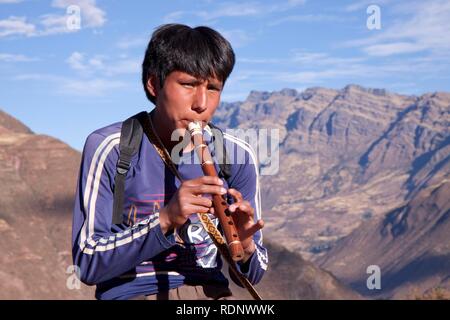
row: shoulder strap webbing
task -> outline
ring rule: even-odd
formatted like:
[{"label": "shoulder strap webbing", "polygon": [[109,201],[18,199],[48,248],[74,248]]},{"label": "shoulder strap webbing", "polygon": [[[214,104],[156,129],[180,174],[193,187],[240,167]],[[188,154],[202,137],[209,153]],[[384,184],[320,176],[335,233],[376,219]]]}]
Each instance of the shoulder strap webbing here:
[{"label": "shoulder strap webbing", "polygon": [[124,200],[125,180],[127,174],[131,166],[131,161],[134,155],[138,152],[141,142],[143,134],[142,126],[140,124],[138,117],[142,115],[142,113],[146,114],[146,112],[142,112],[127,119],[122,125],[119,148],[119,158],[116,167],[113,210],[112,223],[115,224],[120,224],[124,221],[122,217]]}]

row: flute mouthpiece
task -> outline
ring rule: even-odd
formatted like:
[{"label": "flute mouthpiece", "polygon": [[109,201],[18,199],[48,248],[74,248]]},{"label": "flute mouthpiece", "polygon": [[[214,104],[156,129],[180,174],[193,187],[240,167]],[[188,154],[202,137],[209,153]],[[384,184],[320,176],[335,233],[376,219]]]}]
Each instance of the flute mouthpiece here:
[{"label": "flute mouthpiece", "polygon": [[202,127],[201,122],[198,121],[194,121],[189,123],[188,128],[189,131],[192,136],[198,134],[202,134]]}]

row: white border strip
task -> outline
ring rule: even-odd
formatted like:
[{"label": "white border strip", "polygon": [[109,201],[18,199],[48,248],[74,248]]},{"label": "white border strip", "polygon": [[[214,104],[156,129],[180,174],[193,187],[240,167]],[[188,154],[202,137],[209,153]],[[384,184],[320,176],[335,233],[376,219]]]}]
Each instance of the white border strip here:
[{"label": "white border strip", "polygon": [[116,139],[120,138],[120,131],[107,137],[103,141],[97,148],[91,161],[88,175],[85,187],[83,204],[84,206],[84,211],[86,215],[84,223],[81,231],[80,244],[80,249],[82,245],[83,247],[87,237],[86,231],[88,219],[88,204],[92,189],[91,185],[94,178],[94,171],[97,164],[97,161],[100,155],[104,150],[106,146]]},{"label": "white border strip", "polygon": [[[230,141],[235,143],[241,147],[249,153],[252,158],[254,164],[256,176],[256,188],[255,197],[256,213],[257,219],[261,219],[262,217],[262,213],[260,199],[260,195],[259,174],[258,169],[259,165],[257,159],[257,158],[251,146],[246,142],[238,138],[226,133],[224,133],[224,138]],[[262,245],[263,237],[262,231],[259,243],[261,245]]]}]

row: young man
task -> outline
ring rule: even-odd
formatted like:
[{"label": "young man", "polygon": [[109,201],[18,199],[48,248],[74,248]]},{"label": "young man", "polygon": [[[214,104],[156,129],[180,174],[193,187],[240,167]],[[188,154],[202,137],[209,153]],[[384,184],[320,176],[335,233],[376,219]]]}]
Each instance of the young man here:
[{"label": "young man", "polygon": [[[205,177],[198,162],[189,161],[195,155],[191,144],[184,148],[177,168],[184,181],[182,182],[167,168],[150,140],[144,135],[137,154],[133,158],[125,183],[123,224],[112,224],[114,184],[122,123],[116,123],[91,133],[87,139],[83,153],[74,211],[72,244],[74,264],[79,267],[81,280],[88,285],[97,285],[96,299],[127,299],[141,297],[152,299],[217,299],[231,296],[227,280],[221,272],[222,261],[214,244],[200,222],[197,213],[208,212],[217,226],[211,199],[212,194],[228,194],[232,204],[229,209],[233,214],[244,251],[244,259],[236,264],[253,285],[259,282],[267,267],[267,252],[262,243],[260,200],[256,157],[249,145],[238,138],[225,134],[223,136],[228,153],[238,153],[231,165],[231,178]],[[178,143],[170,138],[174,130],[185,130],[191,121],[209,123],[219,103],[223,86],[234,66],[234,53],[229,43],[217,32],[207,27],[190,28],[184,25],[170,24],[159,27],[153,34],[148,46],[143,63],[142,78],[146,95],[156,108],[148,115],[156,134],[170,155]],[[214,155],[213,137],[209,126],[205,125],[205,142]]]}]

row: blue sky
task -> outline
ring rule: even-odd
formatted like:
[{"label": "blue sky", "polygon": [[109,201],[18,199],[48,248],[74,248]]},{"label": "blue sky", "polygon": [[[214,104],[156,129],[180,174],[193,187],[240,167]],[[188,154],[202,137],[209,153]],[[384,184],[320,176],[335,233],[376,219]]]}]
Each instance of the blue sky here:
[{"label": "blue sky", "polygon": [[[450,1],[403,1],[375,0],[323,1],[303,0],[257,1],[222,1],[208,0],[186,1],[52,0],[0,0],[0,108],[22,121],[35,132],[55,136],[81,151],[86,136],[95,129],[123,119],[139,111],[153,107],[146,99],[140,81],[140,66],[147,43],[153,30],[159,25],[170,22],[184,23],[192,26],[207,25],[221,32],[232,44],[237,57],[237,63],[222,95],[222,101],[243,101],[251,90],[273,91],[288,88],[300,90],[315,86],[341,88],[350,83],[370,87],[383,88],[400,93],[421,95],[426,92],[450,91]],[[372,3],[380,9],[380,29],[368,29],[367,22],[374,13],[366,11]],[[71,30],[66,26],[73,12],[67,9],[70,5],[77,5],[80,10],[80,29]]]}]

